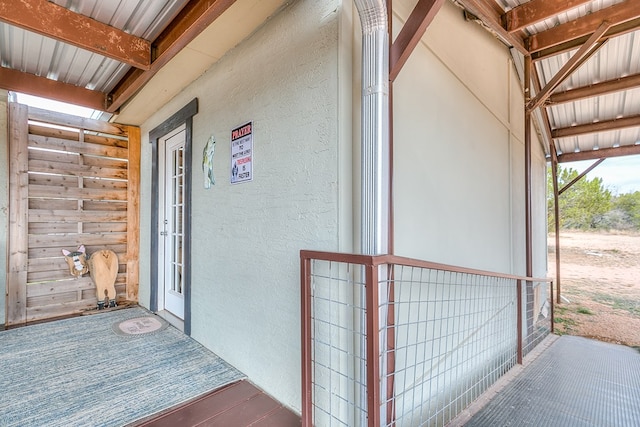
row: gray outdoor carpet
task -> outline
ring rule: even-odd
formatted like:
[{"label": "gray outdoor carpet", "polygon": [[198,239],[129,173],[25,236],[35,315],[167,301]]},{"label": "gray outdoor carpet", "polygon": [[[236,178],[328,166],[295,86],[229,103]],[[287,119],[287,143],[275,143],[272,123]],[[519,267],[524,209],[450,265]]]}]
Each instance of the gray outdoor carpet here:
[{"label": "gray outdoor carpet", "polygon": [[613,426],[640,426],[640,353],[633,348],[567,335],[561,337],[525,369],[468,422],[465,426]]},{"label": "gray outdoor carpet", "polygon": [[[157,324],[158,317],[138,307],[29,326],[0,332],[0,426],[122,426],[166,409],[243,378],[243,374],[193,340],[172,327],[161,327],[150,333],[140,333],[147,326]],[[128,335],[117,327],[122,321],[137,319],[126,323],[135,335]]]}]

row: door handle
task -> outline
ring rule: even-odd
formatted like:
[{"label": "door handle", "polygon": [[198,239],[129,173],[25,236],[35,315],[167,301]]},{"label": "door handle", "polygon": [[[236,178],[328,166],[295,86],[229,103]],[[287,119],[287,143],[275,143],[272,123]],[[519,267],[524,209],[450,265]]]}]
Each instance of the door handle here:
[{"label": "door handle", "polygon": [[161,234],[159,235],[166,236],[168,235],[168,232],[166,231],[163,231],[159,233]]}]

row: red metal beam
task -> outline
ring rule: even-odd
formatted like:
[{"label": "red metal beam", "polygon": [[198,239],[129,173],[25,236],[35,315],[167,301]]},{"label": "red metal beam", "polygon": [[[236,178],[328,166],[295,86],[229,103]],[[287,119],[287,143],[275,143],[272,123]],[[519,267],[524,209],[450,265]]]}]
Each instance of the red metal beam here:
[{"label": "red metal beam", "polygon": [[588,160],[593,160],[603,158],[619,157],[633,155],[640,155],[640,144],[637,145],[625,146],[603,149],[578,152],[562,154],[558,155],[558,162],[561,163]]},{"label": "red metal beam", "polygon": [[593,97],[640,87],[640,74],[633,75],[617,79],[607,81],[583,87],[573,89],[551,95],[548,100],[548,104],[551,105],[576,101],[582,99]]},{"label": "red metal beam", "polygon": [[522,38],[514,34],[508,32],[503,26],[502,21],[503,11],[494,1],[480,0],[458,0],[458,2],[474,15],[480,19],[490,28],[495,32],[497,36],[505,42],[514,47],[524,55],[528,55],[529,53]]},{"label": "red metal beam", "polygon": [[7,90],[14,91],[45,98],[57,100],[97,110],[104,111],[106,108],[106,94],[101,92],[91,90],[27,73],[3,67],[0,67],[0,88]]},{"label": "red metal beam", "polygon": [[165,30],[152,43],[154,54],[153,61],[147,71],[136,69],[131,70],[118,84],[109,96],[109,105],[106,111],[115,112],[139,90],[166,64],[235,2],[237,0],[191,0]]},{"label": "red metal beam", "polygon": [[544,20],[591,1],[592,0],[570,0],[560,1],[538,0],[531,0],[513,8],[505,13],[503,17],[503,24],[508,32],[514,32]]},{"label": "red metal beam", "polygon": [[437,14],[445,0],[419,0],[391,47],[390,58],[390,81],[394,81],[402,68],[419,42],[426,30]]},{"label": "red metal beam", "polygon": [[148,69],[151,61],[151,47],[150,42],[103,23],[82,15],[75,13],[68,9],[46,0],[7,0],[0,2],[0,20],[7,23],[36,33],[113,59],[140,69]]},{"label": "red metal beam", "polygon": [[560,138],[607,131],[640,126],[640,115],[628,117],[588,124],[556,129],[552,131],[552,138]]},{"label": "red metal beam", "polygon": [[632,21],[640,17],[640,2],[636,0],[627,0],[627,1],[598,11],[577,19],[533,35],[528,38],[528,44],[531,54],[569,42],[591,34],[596,31],[603,21],[608,21],[612,27]]},{"label": "red metal beam", "polygon": [[609,22],[604,21],[585,43],[556,74],[538,94],[526,105],[526,109],[533,110],[542,104],[550,96],[551,92],[567,78],[567,76],[574,72],[585,60],[602,46],[602,43],[596,47],[596,45],[603,34],[607,31],[610,26]]},{"label": "red metal beam", "polygon": [[560,195],[570,188],[581,179],[585,176],[592,170],[600,164],[605,160],[607,159],[603,158],[600,158],[600,159],[586,169],[580,174],[570,182],[563,187],[562,189],[558,190],[558,195]]}]

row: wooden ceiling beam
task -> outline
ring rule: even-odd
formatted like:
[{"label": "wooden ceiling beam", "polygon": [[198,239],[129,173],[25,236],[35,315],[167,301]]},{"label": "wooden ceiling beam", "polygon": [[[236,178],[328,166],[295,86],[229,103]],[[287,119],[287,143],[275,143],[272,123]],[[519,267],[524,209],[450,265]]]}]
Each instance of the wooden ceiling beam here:
[{"label": "wooden ceiling beam", "polygon": [[442,6],[445,0],[419,0],[391,47],[390,58],[390,74],[389,78],[393,82],[417,45]]},{"label": "wooden ceiling beam", "polygon": [[570,0],[560,1],[538,0],[531,0],[526,3],[524,3],[511,9],[504,14],[502,20],[505,27],[508,32],[514,32],[547,19],[591,1],[592,0]]},{"label": "wooden ceiling beam", "polygon": [[503,26],[502,21],[503,9],[492,0],[458,0],[459,3],[472,14],[478,18],[488,27],[505,43],[515,48],[524,55],[528,55],[529,53],[522,38],[515,34],[509,33]]},{"label": "wooden ceiling beam", "polygon": [[551,95],[548,100],[547,105],[552,105],[575,101],[588,98],[631,89],[636,88],[640,88],[640,74],[637,74],[603,82],[583,87],[573,89]]},{"label": "wooden ceiling beam", "polygon": [[634,127],[640,127],[640,115],[623,118],[581,125],[574,126],[552,130],[552,138],[559,138],[575,136],[592,133],[602,132]]},{"label": "wooden ceiling beam", "polygon": [[0,88],[7,90],[60,101],[102,111],[106,110],[106,94],[98,91],[94,91],[76,86],[8,68],[0,67]]},{"label": "wooden ceiling beam", "polygon": [[577,161],[601,159],[604,158],[619,157],[633,155],[640,155],[640,145],[636,144],[637,145],[624,146],[595,150],[576,152],[557,155],[558,163],[564,163]]},{"label": "wooden ceiling beam", "polygon": [[0,21],[83,49],[141,69],[148,69],[151,61],[151,46],[149,41],[134,36],[116,28],[79,14],[46,0],[9,0],[0,2]]},{"label": "wooden ceiling beam", "polygon": [[612,27],[624,24],[640,18],[640,1],[634,0],[629,0],[595,12],[545,31],[532,35],[527,39],[530,52],[533,54],[537,52],[556,47],[592,34],[600,26],[603,21],[608,21]]},{"label": "wooden ceiling beam", "polygon": [[164,31],[153,41],[152,46],[154,54],[152,62],[148,70],[131,69],[108,96],[108,112],[115,112],[136,93],[165,65],[235,2],[237,0],[190,0]]}]

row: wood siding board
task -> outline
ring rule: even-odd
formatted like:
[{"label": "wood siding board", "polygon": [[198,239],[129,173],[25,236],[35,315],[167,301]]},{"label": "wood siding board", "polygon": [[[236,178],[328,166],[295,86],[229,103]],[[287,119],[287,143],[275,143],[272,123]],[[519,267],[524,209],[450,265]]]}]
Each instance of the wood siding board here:
[{"label": "wood siding board", "polygon": [[[96,178],[97,177],[109,179],[127,179],[127,169],[122,169],[104,168],[91,166],[79,165],[75,165],[67,164],[64,173],[71,176]],[[45,174],[54,172],[54,170],[60,171],[60,169],[53,169],[64,164],[41,161],[31,161],[28,166],[32,172],[43,173]]]},{"label": "wood siding board", "polygon": [[[80,132],[77,130],[70,130],[46,126],[30,122],[29,127],[29,134],[32,135],[56,138],[74,141],[79,141],[79,136]],[[84,131],[84,142],[116,147],[127,149],[128,145],[128,140],[119,135],[100,134]]]},{"label": "wood siding board", "polygon": [[95,289],[95,287],[88,275],[77,279],[72,279],[64,281],[59,281],[42,283],[30,284],[27,287],[27,297],[37,297],[46,295],[53,292],[68,292],[82,290],[91,290]]},{"label": "wood siding board", "polygon": [[74,302],[55,304],[37,307],[32,307],[27,309],[27,322],[32,322],[59,317],[68,316],[74,314],[79,314],[95,307],[96,303],[94,298],[90,300],[82,300]]},{"label": "wood siding board", "polygon": [[29,119],[36,121],[62,126],[87,130],[96,132],[122,136],[126,136],[126,126],[111,123],[103,121],[80,117],[57,112],[50,111],[33,107],[29,107]]},{"label": "wood siding board", "polygon": [[7,283],[7,314],[6,325],[12,325],[25,324],[27,316],[26,305],[26,282],[28,258],[28,249],[27,245],[28,225],[28,136],[27,120],[28,110],[26,106],[10,102],[9,110],[9,252]]},{"label": "wood siding board", "polygon": [[107,200],[120,201],[127,201],[127,193],[126,189],[113,189],[91,188],[56,187],[54,191],[51,186],[45,185],[29,185],[29,191],[30,197],[36,198],[53,199],[61,199],[59,198],[86,200],[103,201]]},{"label": "wood siding board", "polygon": [[127,148],[123,148],[92,143],[84,141],[82,142],[74,140],[36,135],[29,135],[29,141],[30,147],[53,150],[58,150],[70,153],[86,154],[113,158],[126,159],[128,155]]},{"label": "wood siding board", "polygon": [[126,297],[128,301],[138,302],[139,274],[139,258],[140,224],[139,214],[140,208],[140,167],[141,137],[140,128],[136,127],[128,127],[129,143],[128,175],[127,212],[127,284]]}]

